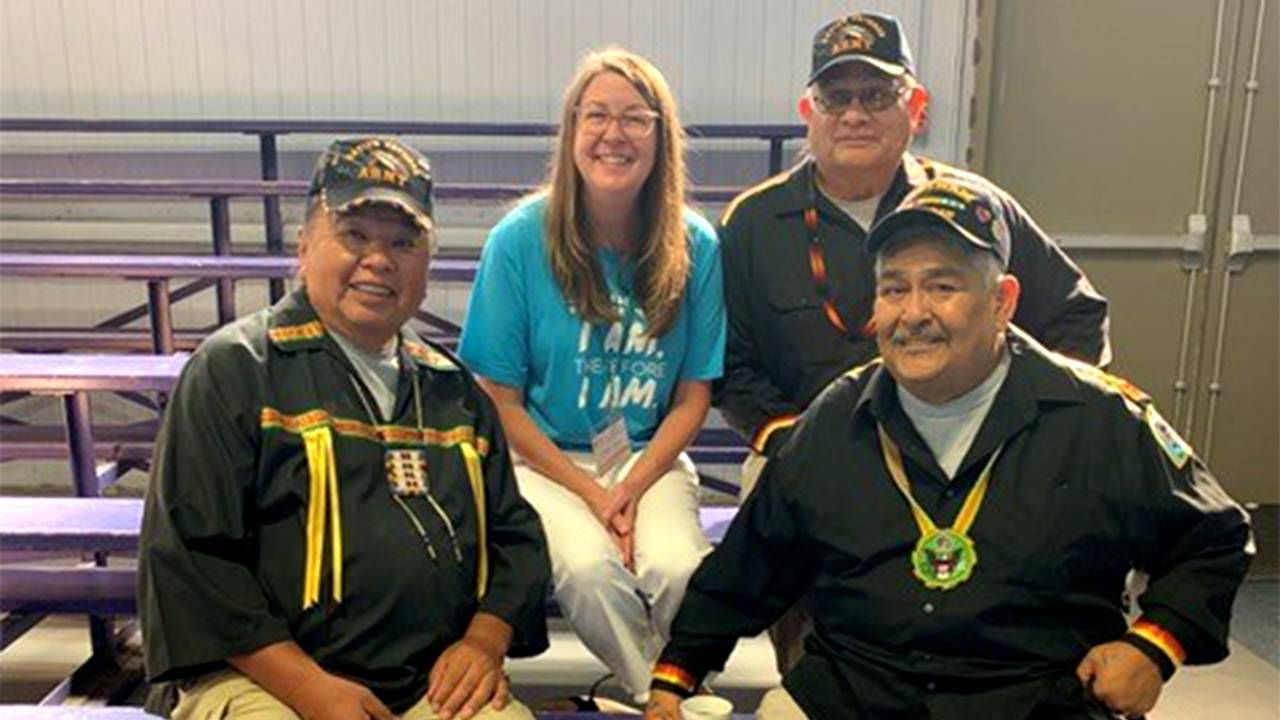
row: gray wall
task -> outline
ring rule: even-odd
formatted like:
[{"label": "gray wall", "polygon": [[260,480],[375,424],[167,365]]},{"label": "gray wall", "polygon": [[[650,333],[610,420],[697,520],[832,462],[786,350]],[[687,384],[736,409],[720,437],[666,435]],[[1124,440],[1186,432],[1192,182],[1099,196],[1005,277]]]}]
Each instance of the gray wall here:
[{"label": "gray wall", "polygon": [[[1211,0],[1075,0],[1071,2],[1003,2],[987,7],[983,39],[994,46],[989,67],[981,67],[982,133],[975,141],[981,169],[1014,192],[1051,232],[1094,239],[1095,249],[1077,247],[1072,253],[1112,301],[1116,369],[1154,395],[1164,413],[1209,459],[1226,486],[1242,499],[1276,503],[1280,478],[1280,351],[1280,271],[1276,249],[1280,197],[1277,95],[1277,31],[1280,9],[1272,1],[1264,21],[1256,98],[1239,211],[1250,218],[1259,247],[1232,277],[1221,365],[1215,363],[1241,139],[1246,81],[1250,71],[1259,0],[1226,1],[1219,77],[1223,82],[1210,137],[1211,155],[1203,209],[1212,230],[1192,299],[1188,391],[1180,403],[1174,392],[1187,287],[1180,247],[1188,219],[1199,207],[1199,180],[1217,7]],[[1206,420],[1216,366],[1221,384],[1211,440]],[[1150,249],[1114,249],[1146,243]]]}]

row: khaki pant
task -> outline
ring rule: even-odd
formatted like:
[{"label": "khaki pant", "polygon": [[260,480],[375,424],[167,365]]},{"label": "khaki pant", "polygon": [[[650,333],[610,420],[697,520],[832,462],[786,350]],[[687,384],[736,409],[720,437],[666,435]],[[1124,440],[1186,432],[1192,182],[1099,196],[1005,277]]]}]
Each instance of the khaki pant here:
[{"label": "khaki pant", "polygon": [[[299,720],[299,715],[252,680],[235,670],[225,670],[203,676],[188,687],[179,691],[179,702],[170,716],[175,720]],[[475,720],[533,720],[534,716],[524,705],[513,701],[500,712],[487,708],[474,716]],[[422,700],[400,716],[404,720],[436,720],[437,716],[424,696]]]},{"label": "khaki pant", "polygon": [[779,687],[771,690],[765,694],[755,715],[755,720],[808,720],[808,717],[784,688]]}]

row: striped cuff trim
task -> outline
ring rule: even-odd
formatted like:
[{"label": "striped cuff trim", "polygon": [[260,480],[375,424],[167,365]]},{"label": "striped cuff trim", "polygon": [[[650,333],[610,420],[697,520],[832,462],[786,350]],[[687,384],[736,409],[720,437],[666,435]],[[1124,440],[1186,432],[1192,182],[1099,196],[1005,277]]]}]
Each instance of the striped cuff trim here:
[{"label": "striped cuff trim", "polygon": [[686,670],[671,663],[664,662],[657,665],[653,672],[653,686],[671,690],[685,697],[693,694],[697,686],[697,682],[693,675]]},{"label": "striped cuff trim", "polygon": [[1139,619],[1130,629],[1131,633],[1151,643],[1161,650],[1170,660],[1174,666],[1179,666],[1185,661],[1186,653],[1180,642],[1170,633],[1149,620]]}]

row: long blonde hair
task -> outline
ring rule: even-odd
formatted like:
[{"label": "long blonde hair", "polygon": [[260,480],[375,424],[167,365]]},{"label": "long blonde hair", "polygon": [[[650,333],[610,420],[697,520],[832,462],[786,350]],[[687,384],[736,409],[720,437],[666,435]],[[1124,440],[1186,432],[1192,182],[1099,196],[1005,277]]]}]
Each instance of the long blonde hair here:
[{"label": "long blonde hair", "polygon": [[663,336],[673,326],[688,282],[690,259],[683,215],[687,182],[684,157],[685,137],[677,113],[674,97],[663,75],[647,60],[622,48],[610,47],[585,56],[565,93],[557,144],[546,185],[541,192],[547,196],[546,218],[551,268],[559,287],[580,317],[591,323],[618,321],[618,311],[611,300],[588,231],[581,195],[582,181],[574,160],[577,106],[589,83],[600,74],[612,71],[630,82],[653,110],[659,113],[655,163],[639,194],[642,228],[636,252],[635,292],[648,322],[650,336]]}]

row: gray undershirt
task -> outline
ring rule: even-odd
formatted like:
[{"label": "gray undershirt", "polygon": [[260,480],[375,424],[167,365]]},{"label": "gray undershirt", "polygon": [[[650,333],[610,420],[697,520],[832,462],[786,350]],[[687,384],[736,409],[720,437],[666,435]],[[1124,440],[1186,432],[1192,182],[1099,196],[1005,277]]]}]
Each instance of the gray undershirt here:
[{"label": "gray undershirt", "polygon": [[931,404],[913,395],[901,386],[897,386],[898,396],[903,410],[931,450],[940,468],[952,479],[970,448],[1008,373],[1010,358],[1008,352],[1003,352],[1000,361],[987,379],[968,392],[944,404]]},{"label": "gray undershirt", "polygon": [[336,331],[331,331],[332,336],[351,362],[359,378],[372,394],[377,408],[381,415],[380,421],[384,421],[392,417],[394,413],[400,371],[399,342],[398,336],[387,343],[380,351],[372,352],[366,350]]},{"label": "gray undershirt", "polygon": [[875,215],[882,195],[876,195],[863,200],[845,200],[834,197],[823,188],[820,182],[818,187],[829,200],[862,228],[864,232],[868,231],[875,219]]}]

